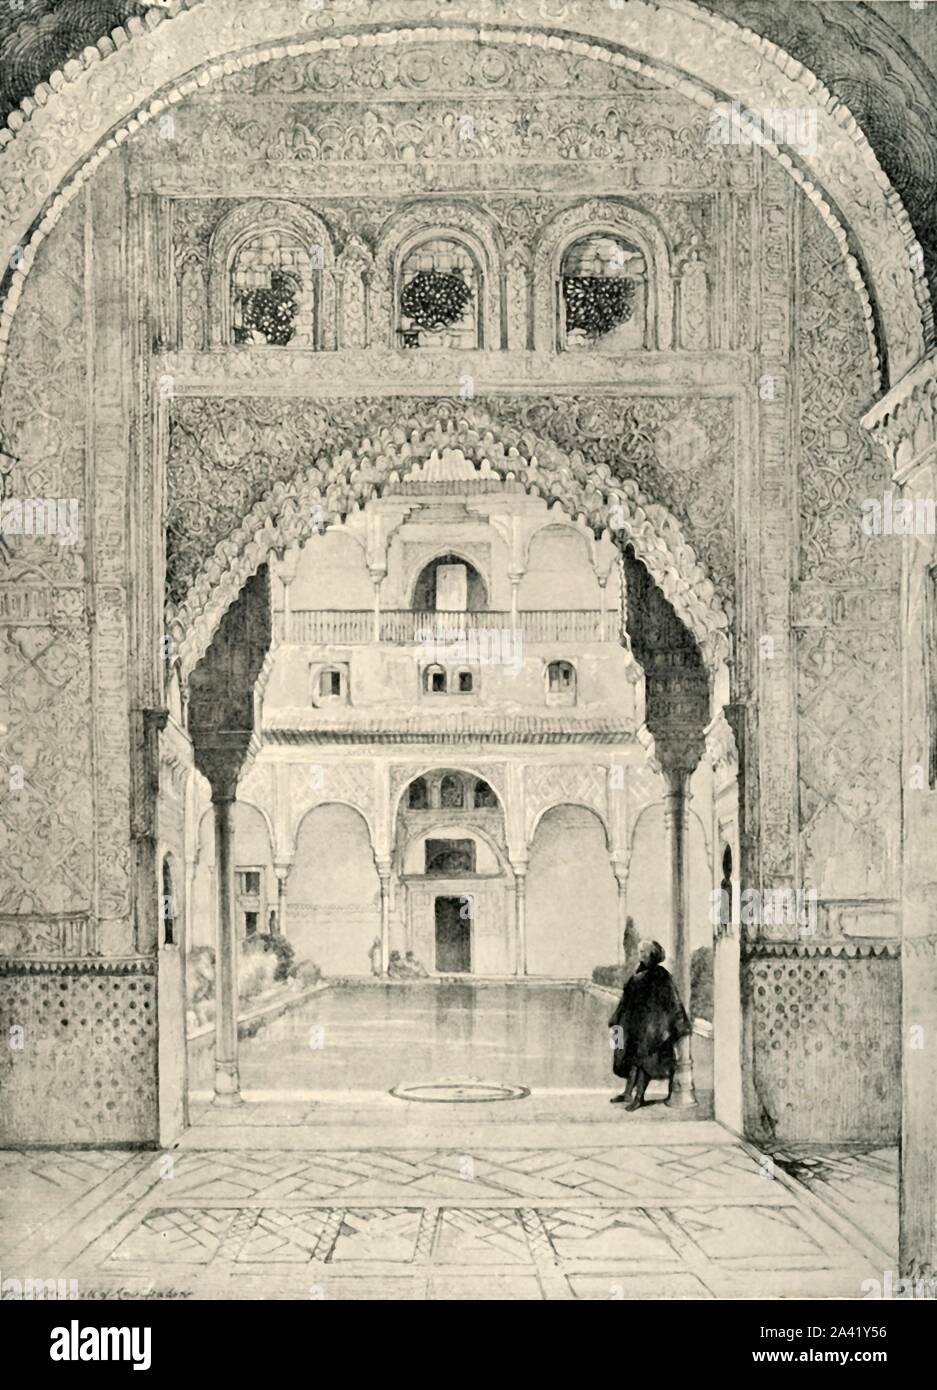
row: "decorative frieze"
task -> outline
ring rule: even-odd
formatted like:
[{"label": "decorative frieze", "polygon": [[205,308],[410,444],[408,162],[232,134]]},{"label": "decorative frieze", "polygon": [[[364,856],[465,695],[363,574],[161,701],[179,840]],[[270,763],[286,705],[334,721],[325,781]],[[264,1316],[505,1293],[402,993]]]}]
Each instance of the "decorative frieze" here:
[{"label": "decorative frieze", "polygon": [[68,588],[43,586],[29,583],[17,584],[1,583],[0,588],[0,625],[7,627],[60,626],[70,623],[82,623],[85,619],[85,595],[83,587]]},{"label": "decorative frieze", "polygon": [[24,913],[20,914],[0,914],[0,957],[95,957],[100,955],[100,933],[98,925],[87,913],[46,914]]},{"label": "decorative frieze", "polygon": [[542,384],[561,390],[572,386],[600,391],[693,391],[737,394],[740,374],[746,368],[738,354],[714,351],[705,355],[643,352],[623,354],[566,353],[525,351],[500,351],[388,350],[384,341],[365,351],[353,349],[327,352],[243,346],[206,353],[183,351],[160,353],[156,360],[157,375],[170,398],[193,396],[240,396],[297,397],[313,391],[333,397],[370,393],[376,395],[416,393],[472,396],[496,389],[510,390]]},{"label": "decorative frieze", "polygon": [[94,612],[91,641],[93,721],[93,768],[88,771],[94,782],[95,912],[102,920],[130,920],[130,680],[127,581],[127,520],[130,425],[125,378],[130,363],[124,299],[113,292],[113,267],[122,260],[126,215],[119,170],[113,165],[87,198],[85,230],[85,315],[90,337],[92,386],[87,405],[88,458],[85,494],[89,515],[87,568],[94,585],[90,597]]},{"label": "decorative frieze", "polygon": [[[291,93],[289,101],[269,93],[200,95],[173,110],[172,138],[157,124],[144,127],[129,147],[133,175],[162,190],[231,191],[232,182],[259,191],[334,193],[345,191],[348,165],[356,166],[356,185],[364,191],[441,192],[448,186],[548,187],[574,163],[578,176],[616,189],[750,187],[754,181],[752,145],[708,140],[709,114],[678,94],[653,89],[611,106],[606,95],[562,90],[520,96],[513,91],[491,95],[476,83],[445,94],[402,92],[395,98],[336,103],[333,86]],[[514,176],[520,164],[527,170],[524,180]]]},{"label": "decorative frieze", "polygon": [[622,746],[635,744],[636,736],[633,726],[623,723],[617,728],[607,720],[587,720],[573,721],[532,716],[476,716],[416,717],[408,719],[357,719],[354,724],[330,725],[323,720],[303,726],[303,711],[282,710],[278,715],[289,724],[265,724],[264,739],[271,744],[294,746],[317,744],[327,745],[456,744],[484,749],[488,744],[611,744]]},{"label": "decorative frieze", "polygon": [[796,494],[791,445],[795,416],[790,369],[792,300],[791,287],[794,276],[794,195],[789,181],[771,161],[763,161],[764,177],[760,215],[761,278],[760,293],[761,353],[757,411],[760,446],[757,491],[760,543],[750,552],[757,567],[758,603],[752,640],[755,652],[760,736],[758,806],[761,846],[761,873],[766,884],[790,884],[796,879],[796,715],[794,699],[793,656],[789,631],[789,603],[794,570],[792,513]]},{"label": "decorative frieze", "polygon": [[899,594],[895,588],[832,587],[815,582],[802,582],[794,589],[792,623],[795,628],[819,628],[832,626],[863,632],[873,627],[897,627],[899,620]]},{"label": "decorative frieze", "polygon": [[894,959],[901,955],[902,947],[901,941],[889,938],[880,940],[820,940],[805,938],[797,941],[771,940],[762,936],[752,937],[743,933],[742,955],[745,960],[769,960],[825,958],[836,959]]},{"label": "decorative frieze", "polygon": [[5,957],[0,957],[0,978],[22,976],[39,977],[48,976],[148,977],[155,977],[157,970],[155,958],[149,956],[61,958],[43,957]]}]

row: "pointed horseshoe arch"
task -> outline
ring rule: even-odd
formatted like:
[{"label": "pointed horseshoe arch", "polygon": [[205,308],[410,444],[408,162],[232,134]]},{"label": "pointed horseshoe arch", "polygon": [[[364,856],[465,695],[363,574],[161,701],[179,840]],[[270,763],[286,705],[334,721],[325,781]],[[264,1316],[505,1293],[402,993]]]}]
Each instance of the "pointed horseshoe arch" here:
[{"label": "pointed horseshoe arch", "polygon": [[590,468],[581,456],[567,454],[546,438],[499,429],[497,422],[461,421],[446,430],[439,424],[418,437],[401,429],[385,431],[337,450],[328,468],[309,467],[273,487],[204,563],[179,607],[167,613],[167,625],[185,681],[206,651],[222,617],[237,597],[246,581],[271,554],[305,542],[321,525],[322,515],[333,525],[405,477],[422,458],[448,451],[470,461],[481,474],[519,483],[529,492],[560,508],[584,530],[615,535],[622,544],[630,544],[697,641],[712,677],[729,656],[729,623],[713,585],[684,536],[678,521],[667,509],[645,499],[634,481],[617,481],[607,467]]}]

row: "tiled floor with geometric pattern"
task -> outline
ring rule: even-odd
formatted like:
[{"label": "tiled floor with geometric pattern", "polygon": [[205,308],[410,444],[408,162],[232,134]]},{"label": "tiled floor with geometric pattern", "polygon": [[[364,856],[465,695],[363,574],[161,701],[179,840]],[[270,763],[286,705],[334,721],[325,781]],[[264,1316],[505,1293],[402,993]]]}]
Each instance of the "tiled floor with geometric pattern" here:
[{"label": "tiled floor with geometric pattern", "polygon": [[899,1177],[897,1148],[874,1148],[854,1146],[832,1149],[828,1146],[800,1145],[772,1150],[772,1158],[813,1193],[860,1228],[885,1252],[895,1251],[898,1245],[898,1217],[897,1194]]},{"label": "tiled floor with geometric pattern", "polygon": [[553,1299],[861,1297],[861,1281],[883,1273],[875,1243],[771,1160],[742,1145],[712,1121],[602,1126],[567,1125],[563,1144],[536,1144],[533,1129],[467,1126],[461,1144],[403,1146],[253,1149],[185,1148],[166,1153],[32,1152],[0,1154],[0,1270],[3,1278],[75,1279],[79,1297],[151,1297],[363,1299],[476,1298]]}]

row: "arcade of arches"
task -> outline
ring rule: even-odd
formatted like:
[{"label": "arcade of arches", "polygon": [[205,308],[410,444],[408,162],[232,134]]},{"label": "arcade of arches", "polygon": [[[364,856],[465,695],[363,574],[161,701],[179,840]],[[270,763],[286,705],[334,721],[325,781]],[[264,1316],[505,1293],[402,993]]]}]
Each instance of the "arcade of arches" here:
[{"label": "arcade of arches", "polygon": [[[808,72],[695,5],[614,8],[598,2],[520,32],[487,5],[417,3],[381,6],[379,34],[359,0],[333,7],[341,36],[293,30],[295,8],[199,0],[104,56],[92,127],[69,119],[85,70],[50,95],[42,121],[61,132],[61,153],[39,163],[29,120],[1,150],[10,241],[27,247],[5,282],[0,430],[6,496],[79,498],[79,543],[7,535],[0,584],[5,792],[0,811],[0,1012],[39,1043],[2,1053],[0,1135],[6,1144],[168,1144],[185,1125],[185,960],[200,945],[217,948],[216,1091],[237,1096],[237,954],[243,938],[272,930],[332,979],[386,972],[394,951],[436,974],[587,980],[595,967],[623,964],[635,931],[660,938],[687,1000],[692,958],[712,962],[716,1119],[754,1140],[903,1142],[902,1266],[926,1273],[937,1266],[937,1183],[932,1162],[937,1069],[912,1039],[937,1031],[934,888],[933,537],[867,535],[861,505],[891,488],[933,497],[937,407],[929,302],[912,231],[860,128]],[[747,94],[747,81],[781,105],[817,109],[820,136],[814,153],[707,139],[713,100]],[[816,895],[811,920],[742,919],[742,892]],[[680,1056],[675,1101],[694,1103],[692,1047]],[[712,892],[726,887],[729,905],[712,920]],[[26,173],[43,168],[41,205]]]}]

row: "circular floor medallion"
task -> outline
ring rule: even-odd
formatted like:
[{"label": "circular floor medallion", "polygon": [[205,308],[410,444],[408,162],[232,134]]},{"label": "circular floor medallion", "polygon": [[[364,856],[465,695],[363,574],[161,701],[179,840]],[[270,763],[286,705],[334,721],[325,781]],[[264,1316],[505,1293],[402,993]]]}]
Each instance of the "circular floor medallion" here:
[{"label": "circular floor medallion", "polygon": [[400,1085],[392,1088],[390,1094],[404,1100],[424,1102],[467,1103],[488,1102],[521,1099],[530,1095],[527,1088],[472,1079],[454,1079],[408,1085]]}]

